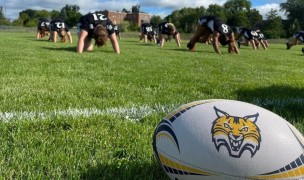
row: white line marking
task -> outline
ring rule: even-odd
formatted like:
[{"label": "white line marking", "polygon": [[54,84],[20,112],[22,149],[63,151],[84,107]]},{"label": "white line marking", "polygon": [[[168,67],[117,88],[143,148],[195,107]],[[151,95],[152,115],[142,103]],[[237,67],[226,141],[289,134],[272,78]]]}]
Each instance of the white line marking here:
[{"label": "white line marking", "polygon": [[[116,116],[131,121],[137,122],[146,116],[150,115],[154,113],[169,113],[181,105],[172,104],[167,106],[161,105],[154,105],[154,107],[148,106],[149,105],[126,107],[117,107],[105,109],[88,108],[80,109],[74,109],[72,108],[64,110],[58,110],[41,112],[39,111],[7,112],[0,112],[0,121],[6,122],[26,120],[35,121],[51,119],[55,117],[72,117],[70,118],[85,117],[98,116],[107,115]],[[304,98],[291,98],[289,99],[256,99],[251,103],[259,106],[272,105],[279,109],[283,109],[286,105],[295,104],[304,104]]]},{"label": "white line marking", "polygon": [[0,112],[0,121],[7,122],[13,121],[28,120],[32,121],[37,120],[37,121],[42,120],[52,119],[54,117],[69,117],[73,118],[82,117],[88,117],[95,116],[110,115],[119,117],[124,118],[131,121],[138,121],[144,117],[150,115],[154,113],[167,113],[177,106],[173,106],[175,105],[169,106],[162,106],[160,105],[153,108],[149,106],[135,106],[127,108],[125,107],[121,107],[105,109],[104,110],[100,109],[93,108],[75,109],[58,110],[42,112],[38,111],[34,111],[12,112]]}]

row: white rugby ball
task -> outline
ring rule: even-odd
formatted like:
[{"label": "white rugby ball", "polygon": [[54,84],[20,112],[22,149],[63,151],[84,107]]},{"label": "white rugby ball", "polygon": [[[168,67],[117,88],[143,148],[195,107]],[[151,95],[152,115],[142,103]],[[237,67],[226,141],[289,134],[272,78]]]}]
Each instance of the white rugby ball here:
[{"label": "white rugby ball", "polygon": [[209,100],[196,101],[182,106],[167,115],[159,124],[155,130],[153,138],[153,149],[157,160],[170,179],[180,180],[185,179],[221,179],[225,180],[232,179],[304,179],[304,139],[300,132],[292,125],[281,117],[265,109],[255,105],[243,102],[232,100],[211,99]]}]

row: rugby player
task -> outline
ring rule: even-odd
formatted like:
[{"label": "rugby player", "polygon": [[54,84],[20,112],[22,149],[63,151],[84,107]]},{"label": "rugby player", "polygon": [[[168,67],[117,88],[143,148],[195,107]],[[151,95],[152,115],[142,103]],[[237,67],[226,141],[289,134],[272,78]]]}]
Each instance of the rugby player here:
[{"label": "rugby player", "polygon": [[163,22],[158,25],[158,33],[159,35],[157,44],[161,47],[165,46],[164,45],[165,39],[166,34],[168,37],[173,36],[173,37],[175,40],[178,47],[181,47],[181,43],[180,34],[176,29],[174,25],[174,24],[167,22]]},{"label": "rugby player", "polygon": [[[237,39],[238,46],[240,49],[240,45],[249,46],[249,42],[254,50],[258,49],[257,48],[256,45],[258,42],[258,40],[257,40],[259,37],[257,32],[251,29],[245,28],[241,28],[240,31],[235,38],[236,41]],[[244,36],[245,40],[246,41],[242,42],[239,41],[242,36],[243,38]]]},{"label": "rugby player", "polygon": [[289,40],[290,41],[286,43],[287,49],[289,50],[292,46],[297,45],[300,43],[304,43],[304,31],[299,31],[297,32],[293,35],[293,37]]},{"label": "rugby player", "polygon": [[72,36],[70,31],[64,20],[61,18],[55,18],[50,22],[51,30],[51,39],[49,39],[55,43],[57,42],[57,34],[60,38],[60,41],[63,42],[67,42],[68,39],[71,44],[72,42]]},{"label": "rugby player", "polygon": [[239,51],[236,45],[234,37],[234,34],[229,26],[224,23],[219,17],[213,16],[203,16],[197,21],[196,31],[187,46],[189,50],[194,51],[195,49],[195,45],[198,41],[199,42],[205,43],[210,37],[211,34],[212,36],[212,44],[214,49],[216,53],[221,54],[221,52],[219,48],[219,43],[224,46],[228,44],[228,52],[231,53],[235,53],[239,54]]},{"label": "rugby player", "polygon": [[77,51],[78,53],[82,53],[84,51],[93,51],[93,47],[92,40],[93,38],[95,40],[95,44],[99,47],[106,45],[108,38],[110,39],[113,48],[115,53],[120,54],[120,50],[117,38],[115,34],[114,25],[109,19],[105,17],[105,15],[100,12],[96,12],[94,13],[89,13],[81,17],[80,17],[79,21],[77,25],[78,33],[78,38]]},{"label": "rugby player", "polygon": [[48,19],[44,18],[39,18],[38,20],[38,24],[36,38],[39,39],[50,35],[50,21]]},{"label": "rugby player", "polygon": [[260,44],[261,44],[264,49],[267,50],[267,46],[268,48],[269,46],[268,42],[264,34],[258,29],[255,30],[258,36],[257,38],[256,47],[259,48]]},{"label": "rugby player", "polygon": [[148,39],[151,43],[152,39],[155,44],[156,42],[156,34],[154,33],[152,25],[149,23],[142,23],[141,26],[141,34],[139,34],[140,41],[141,43],[142,39],[144,39],[144,43],[147,43]]}]

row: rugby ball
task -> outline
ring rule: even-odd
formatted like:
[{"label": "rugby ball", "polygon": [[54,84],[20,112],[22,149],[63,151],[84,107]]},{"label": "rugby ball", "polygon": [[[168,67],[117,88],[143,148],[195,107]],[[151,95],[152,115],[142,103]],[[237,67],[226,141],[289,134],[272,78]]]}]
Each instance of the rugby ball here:
[{"label": "rugby ball", "polygon": [[178,180],[187,179],[191,180],[204,179],[221,179],[225,180],[234,179],[304,179],[304,139],[301,133],[292,125],[284,119],[276,114],[261,107],[241,101],[218,99],[212,99],[193,102],[183,105],[163,118],[155,130],[153,137],[153,148],[155,156],[161,167],[171,179]]}]

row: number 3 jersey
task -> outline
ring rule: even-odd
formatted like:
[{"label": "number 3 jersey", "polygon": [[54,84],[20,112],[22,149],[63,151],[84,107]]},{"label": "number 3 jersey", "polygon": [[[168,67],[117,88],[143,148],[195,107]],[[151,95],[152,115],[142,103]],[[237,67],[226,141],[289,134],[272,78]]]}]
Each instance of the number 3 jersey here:
[{"label": "number 3 jersey", "polygon": [[59,31],[61,29],[65,29],[66,32],[69,32],[69,29],[66,24],[62,18],[57,18],[53,19],[50,23],[51,29],[51,31]]},{"label": "number 3 jersey", "polygon": [[93,36],[93,31],[96,26],[100,24],[102,24],[107,30],[109,35],[113,34],[115,32],[114,28],[114,24],[100,12],[96,12],[94,13],[89,13],[83,16],[79,19],[78,26],[80,29],[88,32],[88,35],[91,39]]},{"label": "number 3 jersey", "polygon": [[198,20],[198,24],[208,29],[213,33],[215,31],[219,32],[221,35],[225,35],[227,36],[231,34],[232,32],[231,28],[226,24],[218,17],[214,16],[203,16]]}]

